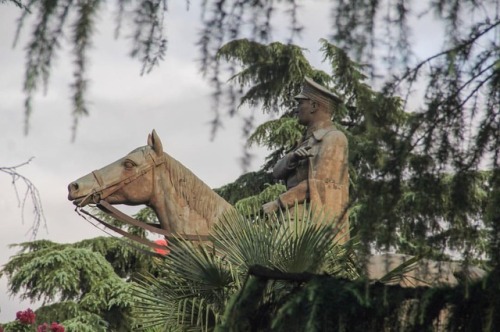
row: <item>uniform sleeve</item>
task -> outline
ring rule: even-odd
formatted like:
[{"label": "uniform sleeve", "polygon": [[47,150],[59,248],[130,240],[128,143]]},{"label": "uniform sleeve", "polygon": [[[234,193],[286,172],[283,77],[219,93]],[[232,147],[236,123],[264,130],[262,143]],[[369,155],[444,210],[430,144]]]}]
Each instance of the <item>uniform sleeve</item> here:
[{"label": "uniform sleeve", "polygon": [[344,134],[338,131],[334,131],[327,134],[317,143],[319,147],[316,154],[312,158],[312,170],[308,179],[301,182],[296,186],[283,193],[279,198],[280,202],[283,207],[291,207],[296,203],[300,204],[309,199],[310,190],[309,186],[315,186],[315,189],[319,189],[324,192],[325,187],[339,186],[343,185],[343,180],[347,171],[347,140]]},{"label": "uniform sleeve", "polygon": [[308,180],[304,180],[294,187],[289,189],[284,193],[279,196],[280,205],[283,207],[291,207],[295,205],[295,203],[300,204],[307,200],[308,192]]},{"label": "uniform sleeve", "polygon": [[273,177],[277,179],[286,179],[290,171],[296,167],[296,162],[292,162],[291,160],[292,158],[293,152],[291,152],[286,155],[277,162],[273,169]]}]

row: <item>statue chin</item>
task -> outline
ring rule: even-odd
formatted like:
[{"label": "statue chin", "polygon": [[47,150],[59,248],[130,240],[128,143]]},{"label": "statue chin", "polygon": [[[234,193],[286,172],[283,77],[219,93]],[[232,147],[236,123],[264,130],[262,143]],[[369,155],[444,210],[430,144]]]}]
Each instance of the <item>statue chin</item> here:
[{"label": "statue chin", "polygon": [[73,201],[73,204],[77,206],[81,207],[85,206],[81,203],[83,203],[83,199],[77,199]]},{"label": "statue chin", "polygon": [[80,198],[75,198],[73,199],[69,198],[75,206],[82,207],[83,207],[91,203],[91,198],[89,197],[78,197]]}]

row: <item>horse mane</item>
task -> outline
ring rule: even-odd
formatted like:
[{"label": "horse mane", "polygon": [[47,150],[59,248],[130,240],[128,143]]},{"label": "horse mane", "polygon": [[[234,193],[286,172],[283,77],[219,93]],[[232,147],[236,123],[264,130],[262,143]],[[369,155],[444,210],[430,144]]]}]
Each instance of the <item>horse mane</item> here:
[{"label": "horse mane", "polygon": [[191,171],[177,160],[166,153],[164,153],[165,159],[165,165],[169,173],[172,184],[177,193],[186,201],[189,206],[207,220],[211,220],[230,207],[230,204],[221,197]]}]

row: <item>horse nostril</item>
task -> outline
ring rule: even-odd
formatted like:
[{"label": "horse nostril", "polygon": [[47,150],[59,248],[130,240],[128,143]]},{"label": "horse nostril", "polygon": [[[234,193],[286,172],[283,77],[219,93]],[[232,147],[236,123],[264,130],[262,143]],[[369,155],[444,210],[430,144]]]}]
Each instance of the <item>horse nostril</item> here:
[{"label": "horse nostril", "polygon": [[70,191],[76,191],[80,188],[79,187],[78,183],[74,182],[75,183],[71,183],[69,186]]}]

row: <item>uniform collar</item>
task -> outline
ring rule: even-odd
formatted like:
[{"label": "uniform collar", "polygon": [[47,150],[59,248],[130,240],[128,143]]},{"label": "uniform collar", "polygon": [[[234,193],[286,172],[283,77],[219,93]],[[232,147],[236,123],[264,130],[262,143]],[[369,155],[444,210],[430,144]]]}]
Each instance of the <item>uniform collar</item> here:
[{"label": "uniform collar", "polygon": [[334,130],[336,130],[336,129],[333,125],[327,127],[318,129],[313,132],[312,135],[317,141],[321,141],[326,134]]}]

